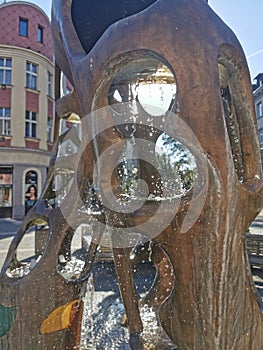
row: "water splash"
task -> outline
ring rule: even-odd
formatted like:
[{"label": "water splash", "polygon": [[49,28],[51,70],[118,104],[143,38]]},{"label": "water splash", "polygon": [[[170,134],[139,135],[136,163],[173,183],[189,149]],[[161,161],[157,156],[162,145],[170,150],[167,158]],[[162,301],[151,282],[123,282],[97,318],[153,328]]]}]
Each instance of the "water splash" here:
[{"label": "water splash", "polygon": [[92,272],[88,280],[83,289],[82,300],[84,305],[83,310],[83,314],[81,328],[81,335],[80,350],[90,350],[94,349],[94,336],[93,331],[94,325],[93,327],[94,321],[93,322],[94,294],[94,286],[93,275]]}]

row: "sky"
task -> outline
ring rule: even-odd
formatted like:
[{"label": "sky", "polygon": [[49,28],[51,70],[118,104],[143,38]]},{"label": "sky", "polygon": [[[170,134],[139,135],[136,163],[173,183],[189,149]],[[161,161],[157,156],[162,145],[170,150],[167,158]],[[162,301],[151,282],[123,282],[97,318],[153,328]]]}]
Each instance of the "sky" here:
[{"label": "sky", "polygon": [[[263,0],[209,0],[209,4],[212,8],[221,18],[235,33],[241,44],[246,55],[252,80],[260,73],[263,73],[263,41],[262,24]],[[51,6],[51,0],[28,0],[34,3],[40,7],[50,16]]]},{"label": "sky", "polygon": [[233,30],[240,42],[246,55],[252,80],[260,73],[263,73],[263,35],[262,26],[263,0],[209,0],[209,4],[212,8],[231,29]]}]

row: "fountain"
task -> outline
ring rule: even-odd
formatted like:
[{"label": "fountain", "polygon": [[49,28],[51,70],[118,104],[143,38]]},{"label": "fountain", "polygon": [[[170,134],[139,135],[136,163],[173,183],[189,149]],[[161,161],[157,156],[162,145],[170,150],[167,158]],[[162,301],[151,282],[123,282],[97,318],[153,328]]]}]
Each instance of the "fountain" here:
[{"label": "fountain", "polygon": [[[57,67],[55,143],[46,184],[40,199],[29,212],[10,246],[1,274],[1,321],[5,320],[0,339],[1,348],[17,350],[78,349],[221,349],[259,350],[262,346],[261,336],[263,329],[262,304],[253,282],[245,246],[245,233],[262,206],[262,177],[250,78],[243,51],[235,36],[204,0],[153,0],[115,1],[110,7],[108,0],[101,0],[98,4],[87,0],[55,0],[52,9],[52,24]],[[25,233],[34,225],[44,225],[46,232],[45,243],[32,262],[21,262],[17,257],[17,249]],[[60,69],[74,86],[73,92],[60,98]],[[73,251],[72,246],[78,231],[87,230],[85,246]],[[98,282],[110,277],[111,288],[118,285],[118,289],[98,295]],[[60,119],[73,120],[80,124],[59,135]],[[112,262],[94,262],[99,249],[112,253]],[[114,330],[121,322],[124,327],[117,334]],[[108,271],[100,276],[102,265]]]}]

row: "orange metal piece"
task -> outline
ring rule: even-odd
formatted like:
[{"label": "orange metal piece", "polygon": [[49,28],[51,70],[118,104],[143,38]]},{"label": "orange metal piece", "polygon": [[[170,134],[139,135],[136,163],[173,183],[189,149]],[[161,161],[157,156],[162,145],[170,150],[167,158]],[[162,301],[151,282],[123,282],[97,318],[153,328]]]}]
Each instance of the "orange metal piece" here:
[{"label": "orange metal piece", "polygon": [[79,308],[81,307],[82,301],[80,300],[75,300],[65,305],[63,305],[57,308],[48,315],[48,316],[43,322],[40,328],[40,332],[41,334],[45,334],[65,329],[72,327],[74,321],[76,316],[79,312]]}]

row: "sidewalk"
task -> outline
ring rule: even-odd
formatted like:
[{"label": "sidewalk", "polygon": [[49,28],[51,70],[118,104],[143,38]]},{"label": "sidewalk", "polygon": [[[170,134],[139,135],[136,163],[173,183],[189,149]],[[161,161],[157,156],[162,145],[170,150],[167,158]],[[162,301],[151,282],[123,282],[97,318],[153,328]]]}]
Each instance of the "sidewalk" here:
[{"label": "sidewalk", "polygon": [[[22,223],[22,221],[15,220],[11,219],[0,219],[0,268],[1,268],[7,253],[8,249],[13,238]],[[20,243],[19,250],[19,260],[25,259],[29,256],[33,256],[35,250],[34,245],[35,243],[34,232],[30,231],[32,232],[26,234]]]},{"label": "sidewalk", "polygon": [[[9,218],[5,219],[0,219],[0,239],[12,236],[16,233],[20,226],[21,225],[22,221],[14,220]],[[263,234],[263,210],[262,210],[257,217],[250,227],[250,233],[257,234]]]},{"label": "sidewalk", "polygon": [[[13,237],[16,233],[20,226],[22,222],[17,220],[9,219],[0,219],[0,269],[2,265],[6,255],[8,249]],[[20,256],[21,260],[24,257],[28,257],[31,251],[34,256],[35,246],[34,248],[35,240],[35,232],[33,231],[26,234],[22,240],[20,244],[19,251],[22,256]],[[249,229],[249,233],[263,235],[263,209],[251,225]]]},{"label": "sidewalk", "polygon": [[1,219],[0,217],[0,239],[5,238],[3,237],[8,237],[15,234],[20,226],[22,222],[22,221],[15,220],[7,218],[8,219]]}]

